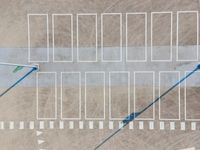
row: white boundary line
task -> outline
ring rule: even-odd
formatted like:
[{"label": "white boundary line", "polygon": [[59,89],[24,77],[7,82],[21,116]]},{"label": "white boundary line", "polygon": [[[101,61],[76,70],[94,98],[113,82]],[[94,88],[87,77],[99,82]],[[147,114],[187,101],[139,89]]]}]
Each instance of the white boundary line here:
[{"label": "white boundary line", "polygon": [[[179,92],[178,99],[179,105],[178,110],[179,114],[177,119],[175,118],[161,118],[161,113],[160,115],[161,109],[161,100],[159,100],[159,120],[172,120],[170,121],[180,120],[181,119],[181,115],[180,108],[181,110],[180,105],[180,83],[178,86],[178,94]],[[161,74],[170,73],[175,73],[177,75],[178,73],[178,80],[180,80],[180,71],[159,71],[159,97],[161,94],[161,88],[160,90],[161,84]]]},{"label": "white boundary line", "polygon": [[[28,26],[28,62],[49,62],[49,27],[48,22],[49,24],[48,18],[48,14],[29,14],[28,12],[27,16]],[[46,16],[47,30],[47,53],[48,57],[47,55],[47,60],[45,61],[41,61],[31,60],[30,51],[31,47],[29,46],[31,46],[30,31],[30,16]]]},{"label": "white boundary line", "polygon": [[165,130],[165,122],[161,121],[159,122],[160,126],[160,130]]},{"label": "white boundary line", "polygon": [[[105,120],[105,72],[99,71],[87,71],[89,72],[85,72],[85,120]],[[104,113],[102,118],[91,118],[87,117],[87,74],[98,74],[96,73],[104,75],[103,76],[104,81],[103,82],[103,86],[104,90],[103,88],[104,93],[103,100],[103,105]]]},{"label": "white boundary line", "polygon": [[186,128],[186,123],[184,122],[180,122],[180,130],[184,130],[185,132]]},{"label": "white boundary line", "polygon": [[[101,61],[104,62],[122,62],[122,13],[102,13],[101,16]],[[120,19],[120,59],[118,60],[104,60],[104,47],[103,42],[104,44],[103,35],[104,35],[103,32],[104,34],[103,29],[103,17],[107,15],[107,16],[112,15],[119,15]]]},{"label": "white boundary line", "polygon": [[144,128],[144,122],[143,121],[139,121],[138,124],[138,128],[139,130],[143,130]]},{"label": "white boundary line", "polygon": [[[98,46],[98,36],[97,32],[98,34],[97,23],[97,13],[79,13],[81,14],[77,14],[77,19],[76,17],[77,21],[77,61],[80,62],[97,62],[97,54],[98,50],[97,52]],[[96,46],[95,44],[96,50],[96,56],[95,60],[88,60],[90,61],[80,60],[79,57],[79,16],[95,16],[95,24],[96,28],[95,26],[96,34],[95,36],[96,40]]]},{"label": "white boundary line", "polygon": [[[57,119],[57,72],[37,72],[36,75],[36,114],[37,120],[53,120]],[[38,82],[39,74],[54,74],[55,80],[55,117],[51,118],[40,118],[39,115],[39,106],[38,108],[39,100],[38,102],[39,94],[38,96],[39,92],[38,85],[39,83]]]},{"label": "white boundary line", "polygon": [[[134,112],[136,112],[136,90],[135,92],[136,86],[135,88],[136,84],[135,85],[136,81],[136,74],[139,73],[143,73],[152,74],[153,80],[153,89],[152,87],[153,91],[152,92],[153,96],[152,103],[155,98],[155,72],[153,71],[134,71]],[[137,118],[134,120],[144,120],[142,121],[147,120],[155,120],[155,105],[151,106],[153,107],[153,118]]]},{"label": "white boundary line", "polygon": [[191,130],[196,130],[196,122],[191,122]]},{"label": "white boundary line", "polygon": [[149,121],[148,125],[149,123],[149,130],[154,130],[154,121]]},{"label": "white boundary line", "polygon": [[[169,11],[165,12],[152,12],[151,15],[151,61],[154,62],[168,62],[172,61],[172,48],[173,34],[173,12],[171,11],[167,12]],[[170,36],[170,59],[162,59],[164,60],[158,59],[153,59],[153,15],[154,15],[156,14],[166,14],[170,15],[171,30],[170,33],[171,31]]]},{"label": "white boundary line", "polygon": [[[79,72],[61,72],[61,92],[60,90],[61,94],[61,113],[60,111],[61,119],[64,120],[80,120],[81,118],[81,73]],[[79,80],[79,117],[77,118],[67,118],[63,117],[63,112],[62,114],[63,110],[63,92],[62,94],[63,88],[63,79],[62,81],[63,77],[63,74],[78,74]]]},{"label": "white boundary line", "polygon": [[[185,109],[185,113],[184,117],[185,115],[185,120],[188,121],[200,121],[200,119],[187,119],[187,100],[186,95],[187,97],[187,91],[186,86],[187,88],[187,78],[185,81],[184,91],[184,95]],[[191,71],[185,71],[185,75],[186,75]],[[200,73],[200,71],[195,72],[198,73]]]},{"label": "white boundary line", "polygon": [[127,74],[128,76],[128,81],[127,79],[128,83],[128,113],[127,111],[128,114],[127,115],[131,114],[130,113],[130,72],[128,71],[113,71],[109,72],[109,120],[121,120],[125,118],[121,117],[123,118],[113,118],[111,112],[111,105],[112,101],[111,94],[111,74]]},{"label": "white boundary line", "polygon": [[[71,14],[52,14],[52,38],[53,52],[53,62],[73,62],[73,15]],[[54,21],[55,16],[69,16],[71,20],[71,27],[70,25],[71,31],[71,53],[72,57],[71,55],[71,60],[65,60],[61,61],[55,60],[55,54],[54,56],[55,52],[55,31],[54,33],[55,28],[54,23],[55,25],[55,19]]]},{"label": "white boundary line", "polygon": [[[6,131],[13,130],[22,130],[31,130],[35,129],[36,130],[59,130],[68,129],[72,130],[77,129],[81,130],[83,129],[87,130],[98,129],[96,130],[109,129],[111,130],[116,129],[122,127],[121,121],[111,121],[107,122],[103,121],[86,121],[88,122],[80,121],[67,121],[67,122],[56,120],[58,121],[53,120],[43,121],[45,120],[39,121],[15,121],[9,120],[11,121],[0,121],[0,130],[8,130]],[[199,126],[198,122],[189,121],[187,122],[181,121],[183,122],[165,121],[157,121],[159,122],[153,121],[147,121],[149,122],[142,121],[138,121],[133,124],[133,122],[131,121],[128,129],[130,130],[134,129],[135,130],[151,130],[166,131],[164,130],[171,131],[194,131],[199,130]]]},{"label": "white boundary line", "polygon": [[[126,13],[126,32],[125,30],[126,34],[125,32],[126,36],[126,62],[146,62],[147,60],[147,12],[138,12],[136,13]],[[145,17],[145,59],[143,60],[129,60],[128,57],[128,15],[144,15]]]},{"label": "white boundary line", "polygon": [[180,150],[196,150],[195,147],[187,147],[189,148],[179,149]]},{"label": "white boundary line", "polygon": [[[198,44],[199,46],[199,16],[198,11],[177,11],[177,33],[176,48],[176,61],[198,61],[199,54],[198,50],[199,52]],[[196,13],[197,17],[197,51],[196,55],[197,53],[197,58],[193,60],[189,60],[188,58],[188,60],[180,59],[178,58],[179,44],[178,46],[179,42],[179,14],[186,14],[187,13]]]}]

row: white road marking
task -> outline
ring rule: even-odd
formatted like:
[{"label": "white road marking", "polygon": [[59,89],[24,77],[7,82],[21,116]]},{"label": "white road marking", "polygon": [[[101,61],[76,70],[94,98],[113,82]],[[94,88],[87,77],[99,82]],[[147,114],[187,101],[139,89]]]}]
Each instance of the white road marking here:
[{"label": "white road marking", "polygon": [[9,129],[12,129],[10,130],[14,129],[14,122],[12,121],[10,121],[9,125]]},{"label": "white road marking", "polygon": [[24,121],[20,121],[19,125],[19,129],[22,129],[20,130],[24,129]]},{"label": "white road marking", "polygon": [[59,122],[59,127],[60,129],[64,129],[64,122],[62,121]]},{"label": "white road marking", "polygon": [[49,127],[50,129],[54,129],[54,121],[50,121],[49,123]]},{"label": "white road marking", "polygon": [[43,140],[38,140],[38,145],[42,144],[46,141]]},{"label": "white road marking", "polygon": [[155,122],[151,121],[149,123],[149,129],[152,130],[154,129],[154,123]]},{"label": "white road marking", "polygon": [[133,122],[132,120],[129,124],[129,129],[133,129]]},{"label": "white road marking", "polygon": [[142,130],[144,129],[144,122],[143,121],[139,121],[139,129]]},{"label": "white road marking", "polygon": [[195,150],[195,147],[191,147],[191,148],[180,149],[183,150]]},{"label": "white road marking", "polygon": [[181,122],[181,130],[185,130],[185,122]]},{"label": "white road marking", "polygon": [[94,128],[93,125],[93,121],[89,121],[89,129],[93,129]]},{"label": "white road marking", "polygon": [[39,124],[39,129],[44,129],[45,128],[44,125],[44,121],[40,121]]},{"label": "white road marking", "polygon": [[4,127],[4,122],[1,122],[0,125],[0,129],[2,129],[3,131]]},{"label": "white road marking", "polygon": [[113,121],[109,121],[109,129],[113,129]]},{"label": "white road marking", "polygon": [[165,129],[165,125],[164,122],[160,122],[160,130],[164,130]]},{"label": "white road marking", "polygon": [[30,121],[29,123],[29,127],[30,129],[34,129],[34,121]]},{"label": "white road marking", "polygon": [[71,121],[69,123],[69,129],[74,129],[74,123],[75,122]]},{"label": "white road marking", "polygon": [[104,128],[103,125],[103,121],[99,121],[99,129],[103,129]]},{"label": "white road marking", "polygon": [[36,135],[39,136],[43,133],[40,131],[36,131]]},{"label": "white road marking", "polygon": [[170,122],[170,130],[175,130],[175,122]]},{"label": "white road marking", "polygon": [[192,122],[191,125],[191,130],[196,130],[196,122]]}]

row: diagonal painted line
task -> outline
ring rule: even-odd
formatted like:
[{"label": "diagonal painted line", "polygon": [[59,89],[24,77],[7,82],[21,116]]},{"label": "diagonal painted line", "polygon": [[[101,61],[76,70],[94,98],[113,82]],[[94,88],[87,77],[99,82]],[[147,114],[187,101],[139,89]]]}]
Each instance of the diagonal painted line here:
[{"label": "diagonal painted line", "polygon": [[163,97],[166,95],[177,86],[192,75],[194,73],[198,70],[200,69],[200,64],[196,66],[195,69],[194,69],[189,73],[181,79],[166,91],[158,97],[151,103],[142,110],[139,112],[134,112],[129,115],[123,120],[122,121],[123,124],[122,127],[112,133],[99,144],[93,149],[96,150],[99,148],[111,138],[115,135],[120,131],[132,121],[134,121],[136,117],[137,118],[139,116],[161,99]]},{"label": "diagonal painted line", "polygon": [[[36,66],[32,67],[34,66],[30,67],[33,68],[31,70],[18,80],[12,85],[2,93],[1,92],[0,97],[2,97],[3,96],[13,88],[23,80],[33,72],[38,70],[38,67]],[[25,65],[21,65],[21,67],[29,67],[31,66]],[[10,65],[17,66],[16,64],[8,64]],[[2,64],[5,65],[9,65],[7,64],[1,63],[2,66]]]}]

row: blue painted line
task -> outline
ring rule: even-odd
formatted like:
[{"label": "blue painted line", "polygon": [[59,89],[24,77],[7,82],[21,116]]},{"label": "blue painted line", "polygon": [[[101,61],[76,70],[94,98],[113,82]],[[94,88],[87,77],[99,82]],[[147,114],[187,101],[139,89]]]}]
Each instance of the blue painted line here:
[{"label": "blue painted line", "polygon": [[198,66],[194,68],[196,69],[194,69],[184,77],[181,79],[166,91],[158,97],[151,103],[142,110],[139,112],[133,112],[129,115],[127,117],[126,116],[124,120],[122,120],[123,126],[115,131],[110,135],[106,138],[99,144],[93,149],[96,150],[99,148],[111,138],[115,135],[120,131],[132,121],[133,121],[139,116],[161,99],[163,97],[167,94],[177,86],[182,83],[182,82],[188,78],[194,73],[198,70],[200,70],[200,64],[198,65],[196,65]]},{"label": "blue painted line", "polygon": [[7,89],[1,94],[0,95],[1,98],[3,96],[8,92],[18,84],[28,76],[34,71],[35,71],[39,68],[35,67],[32,67],[32,69],[22,77],[18,80],[11,86]]}]

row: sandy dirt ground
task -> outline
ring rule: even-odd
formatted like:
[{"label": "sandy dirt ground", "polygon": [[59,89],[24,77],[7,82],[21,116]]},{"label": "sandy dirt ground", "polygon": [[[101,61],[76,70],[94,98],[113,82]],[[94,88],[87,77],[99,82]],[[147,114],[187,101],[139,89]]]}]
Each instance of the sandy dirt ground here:
[{"label": "sandy dirt ground", "polygon": [[[81,72],[98,70],[103,71],[116,71],[120,70],[137,71],[144,71],[148,70],[159,71],[167,70],[172,71],[186,71],[188,63],[190,65],[199,61],[183,62],[176,61],[177,27],[177,11],[199,11],[200,7],[200,0],[42,0],[38,1],[30,0],[0,0],[0,62],[21,63],[28,64],[28,14],[46,14],[48,17],[48,24],[44,18],[34,17],[30,21],[32,57],[35,59],[44,59],[44,54],[41,50],[46,50],[47,40],[49,42],[50,54],[49,62],[45,63],[40,63],[40,71],[56,71],[60,73],[62,71],[81,71]],[[62,96],[59,83],[56,90],[46,86],[39,87],[38,111],[37,108],[35,78],[31,79],[29,78],[33,85],[26,85],[26,82],[10,91],[9,93],[0,98],[0,150],[91,150],[100,142],[113,131],[119,127],[119,118],[123,118],[129,113],[135,111],[139,111],[151,102],[153,98],[158,96],[159,92],[157,88],[155,90],[155,96],[152,95],[152,89],[147,86],[136,86],[135,92],[137,92],[136,99],[134,104],[134,90],[133,85],[130,85],[130,95],[127,95],[128,89],[124,86],[113,86],[110,96],[113,98],[109,100],[109,88],[106,84],[105,93],[101,86],[89,86],[87,89],[87,103],[86,99],[84,83],[80,91],[77,87],[69,86],[63,87]],[[133,129],[129,128],[128,126],[106,143],[99,149],[106,150],[180,150],[185,148],[194,147],[200,150],[200,125],[199,120],[187,121],[184,119],[196,119],[200,118],[200,101],[199,87],[188,87],[186,97],[187,101],[185,101],[185,93],[182,85],[179,94],[177,89],[168,94],[160,104],[160,117],[159,114],[159,103],[152,107],[139,117],[133,124]],[[197,17],[193,13],[179,17],[179,46],[186,46],[180,53],[180,57],[185,58],[196,57],[195,48],[198,39],[197,28]],[[119,40],[119,17],[112,17],[103,22],[105,31],[104,44],[106,50],[112,50],[106,54],[111,58],[118,55],[115,51],[119,46],[123,47],[123,62],[117,63],[101,63],[101,13],[122,13],[122,34]],[[83,63],[77,62],[78,55],[76,50],[78,38],[77,29],[77,15],[85,13],[97,13],[97,44],[94,25],[89,23],[95,23],[94,18],[79,18],[79,45],[82,52],[81,59],[89,58],[93,59],[96,43],[98,50],[98,63]],[[56,42],[55,47],[58,53],[55,57],[57,59],[71,59],[71,54],[64,56],[62,54],[64,48],[70,49],[73,43],[74,49],[74,54],[73,58],[75,62],[65,63],[53,63],[53,38]],[[138,49],[144,50],[143,46],[147,46],[147,62],[136,63],[132,62],[125,62],[125,52],[126,42],[130,48],[129,59],[135,59],[144,56],[144,52],[137,55]],[[69,36],[71,33],[71,27],[65,28],[70,19],[66,21],[61,19],[55,20],[55,35],[53,36],[53,14],[72,14],[73,18],[73,33]],[[126,13],[143,12],[147,13],[147,31],[144,30],[144,17],[136,17],[128,21],[128,36],[127,41],[126,40]],[[153,46],[164,46],[164,48],[155,48],[153,58],[159,58],[164,59],[169,56],[169,45],[172,44],[172,53],[173,57],[171,62],[151,62],[151,41],[153,42]],[[171,30],[170,15],[166,16],[158,15],[156,19],[154,15],[153,29],[154,37],[151,39],[151,12],[172,12],[172,40],[169,37]],[[89,129],[90,119],[85,119],[86,115],[89,118],[106,118],[99,120],[103,122],[104,128],[99,130],[99,121],[93,119],[93,129]],[[114,129],[110,129],[110,117],[117,118],[113,123]],[[150,122],[154,122],[154,129],[150,130],[149,127]],[[61,118],[79,118],[79,120],[73,120],[71,119],[65,120]],[[39,119],[36,117],[43,118],[58,118],[47,120]],[[49,28],[48,39],[47,39],[46,24]],[[4,73],[2,74],[4,78],[12,77]],[[171,129],[171,123],[175,123],[175,129]],[[164,123],[164,129],[161,129],[160,122]],[[168,118],[173,120],[159,120],[162,118]],[[83,129],[80,128],[80,122],[83,122]],[[141,121],[144,129],[139,128]],[[131,51],[131,47],[136,47],[135,51]],[[54,126],[50,127],[50,122],[54,122]],[[81,97],[76,93],[81,91]],[[185,122],[185,129],[181,129],[184,124]],[[57,96],[55,102],[55,94],[57,91]],[[196,124],[195,130],[192,123]],[[193,48],[188,51],[190,45]],[[6,89],[0,88],[0,92]],[[70,123],[74,123],[72,129]],[[167,87],[160,87],[164,90]],[[104,99],[105,101],[105,112],[104,109]],[[147,37],[145,37],[145,32],[147,32]],[[155,116],[152,114],[155,110]],[[61,127],[61,123],[65,124]],[[150,118],[150,120],[143,120]]]}]

